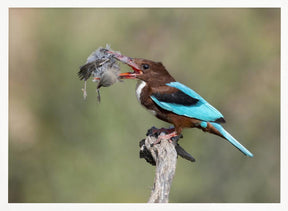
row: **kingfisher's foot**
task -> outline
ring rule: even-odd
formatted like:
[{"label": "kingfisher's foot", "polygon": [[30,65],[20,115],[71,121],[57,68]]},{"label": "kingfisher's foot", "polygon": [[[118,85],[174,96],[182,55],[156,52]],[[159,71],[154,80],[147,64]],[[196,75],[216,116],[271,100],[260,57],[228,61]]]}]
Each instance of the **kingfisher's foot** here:
[{"label": "kingfisher's foot", "polygon": [[152,135],[153,136],[157,137],[162,133],[169,134],[175,131],[175,128],[174,127],[170,128],[163,128],[157,129],[157,128],[153,126],[152,128],[148,130],[146,136]]},{"label": "kingfisher's foot", "polygon": [[179,139],[180,135],[177,134],[175,130],[173,130],[173,132],[163,135],[159,135],[157,139],[153,144],[152,146],[161,142],[161,140],[168,140],[171,144],[174,140],[172,139],[178,137],[177,142]]},{"label": "kingfisher's foot", "polygon": [[171,144],[171,142],[175,144],[175,146],[178,142],[180,138],[183,138],[183,135],[181,134],[173,137],[169,140],[170,142]]}]

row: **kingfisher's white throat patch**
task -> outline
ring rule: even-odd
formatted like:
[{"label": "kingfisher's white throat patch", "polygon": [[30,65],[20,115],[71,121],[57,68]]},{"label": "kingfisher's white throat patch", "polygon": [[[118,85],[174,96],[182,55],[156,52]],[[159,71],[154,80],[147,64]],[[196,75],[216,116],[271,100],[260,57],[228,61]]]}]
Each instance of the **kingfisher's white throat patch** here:
[{"label": "kingfisher's white throat patch", "polygon": [[[146,82],[142,81],[137,83],[140,83],[137,85],[136,92],[136,96],[138,101],[142,106],[140,99],[143,88],[146,86]],[[148,111],[154,115],[156,115],[156,112],[153,110],[149,110],[148,108]]]},{"label": "kingfisher's white throat patch", "polygon": [[137,99],[139,102],[140,103],[141,103],[140,100],[141,93],[143,88],[145,87],[146,83],[147,82],[141,81],[139,85],[137,86],[136,91],[136,95]]}]

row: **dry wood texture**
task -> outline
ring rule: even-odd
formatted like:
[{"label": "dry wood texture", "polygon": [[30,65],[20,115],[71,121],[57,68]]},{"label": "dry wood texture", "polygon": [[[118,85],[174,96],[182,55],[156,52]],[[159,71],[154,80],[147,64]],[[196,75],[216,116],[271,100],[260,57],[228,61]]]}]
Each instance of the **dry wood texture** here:
[{"label": "dry wood texture", "polygon": [[145,158],[147,162],[148,162],[152,165],[156,165],[154,183],[153,187],[148,203],[168,203],[170,190],[175,173],[177,161],[177,155],[179,155],[183,158],[193,162],[196,160],[179,145],[176,141],[161,140],[160,144],[153,144],[158,138],[151,134],[150,135],[148,130],[146,139],[143,139],[140,143],[140,158]]}]

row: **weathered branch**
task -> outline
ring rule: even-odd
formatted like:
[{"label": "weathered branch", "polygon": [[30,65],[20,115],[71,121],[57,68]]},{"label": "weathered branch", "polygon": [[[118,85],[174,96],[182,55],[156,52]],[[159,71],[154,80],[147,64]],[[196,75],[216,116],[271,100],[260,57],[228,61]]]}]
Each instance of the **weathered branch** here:
[{"label": "weathered branch", "polygon": [[163,140],[158,144],[153,145],[157,139],[157,134],[156,136],[150,133],[148,129],[147,137],[140,142],[140,158],[143,158],[152,165],[156,165],[156,169],[153,188],[150,197],[148,201],[150,203],[167,203],[169,199],[169,194],[175,172],[176,168],[177,159],[177,155],[179,155],[183,158],[193,162],[196,160],[188,153],[178,144],[176,140],[172,142],[167,140]]},{"label": "weathered branch", "polygon": [[147,140],[147,149],[151,152],[152,156],[156,162],[156,173],[154,181],[154,186],[152,190],[151,195],[148,202],[153,203],[167,203],[169,195],[170,189],[172,183],[176,168],[177,158],[177,153],[174,144],[169,142],[168,140],[162,140],[160,144],[156,144],[155,146],[151,147],[151,143],[152,145],[155,141],[155,138],[150,136]]}]

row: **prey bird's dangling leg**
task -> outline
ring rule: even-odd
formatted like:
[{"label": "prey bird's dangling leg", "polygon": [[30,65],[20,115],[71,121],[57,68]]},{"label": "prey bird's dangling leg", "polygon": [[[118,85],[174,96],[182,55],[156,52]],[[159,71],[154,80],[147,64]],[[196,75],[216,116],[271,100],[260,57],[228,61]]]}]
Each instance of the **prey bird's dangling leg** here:
[{"label": "prey bird's dangling leg", "polygon": [[82,88],[84,100],[86,100],[87,96],[86,84],[87,82],[85,79],[84,83],[84,87]]}]

